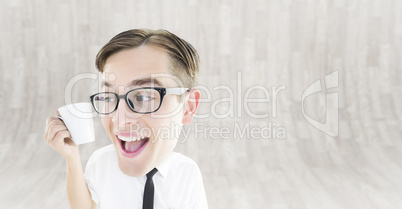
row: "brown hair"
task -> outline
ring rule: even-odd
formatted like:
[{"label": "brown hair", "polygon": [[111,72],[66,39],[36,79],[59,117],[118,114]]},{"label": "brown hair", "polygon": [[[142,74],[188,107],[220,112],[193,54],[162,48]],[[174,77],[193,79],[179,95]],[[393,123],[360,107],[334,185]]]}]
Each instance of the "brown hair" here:
[{"label": "brown hair", "polygon": [[178,77],[183,82],[184,86],[190,88],[196,85],[199,66],[199,55],[192,45],[170,32],[166,30],[135,29],[132,29],[121,33],[112,38],[106,45],[101,48],[96,57],[96,66],[99,71],[102,72],[107,59],[112,55],[120,51],[145,45],[150,45],[158,47],[168,53],[171,63],[171,68],[173,75]]}]

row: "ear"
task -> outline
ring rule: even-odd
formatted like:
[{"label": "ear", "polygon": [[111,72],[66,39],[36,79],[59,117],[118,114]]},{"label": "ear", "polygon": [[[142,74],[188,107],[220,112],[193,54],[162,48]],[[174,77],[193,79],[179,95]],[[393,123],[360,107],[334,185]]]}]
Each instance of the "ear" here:
[{"label": "ear", "polygon": [[186,101],[184,105],[185,105],[184,115],[182,121],[183,124],[188,124],[192,122],[193,116],[196,112],[198,108],[199,103],[201,94],[199,90],[197,89],[191,89],[188,95],[187,96]]}]

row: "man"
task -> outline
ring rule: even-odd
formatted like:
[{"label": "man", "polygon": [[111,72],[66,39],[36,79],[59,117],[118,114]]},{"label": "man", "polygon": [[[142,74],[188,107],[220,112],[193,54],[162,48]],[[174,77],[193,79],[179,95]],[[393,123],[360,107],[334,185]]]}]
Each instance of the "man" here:
[{"label": "man", "polygon": [[95,109],[101,116],[102,123],[113,145],[106,146],[94,152],[87,164],[85,174],[83,172],[78,148],[70,138],[70,134],[63,122],[56,117],[49,117],[47,121],[46,139],[49,145],[57,151],[67,160],[67,190],[69,203],[71,208],[94,208],[99,204],[102,209],[147,208],[208,208],[201,173],[196,163],[187,157],[172,151],[177,143],[179,130],[183,124],[190,123],[199,105],[200,91],[192,88],[195,84],[198,72],[199,58],[195,49],[188,42],[165,30],[136,29],[127,31],[119,34],[110,40],[99,52],[96,58],[96,66],[102,74],[102,91],[91,96],[91,101]]}]

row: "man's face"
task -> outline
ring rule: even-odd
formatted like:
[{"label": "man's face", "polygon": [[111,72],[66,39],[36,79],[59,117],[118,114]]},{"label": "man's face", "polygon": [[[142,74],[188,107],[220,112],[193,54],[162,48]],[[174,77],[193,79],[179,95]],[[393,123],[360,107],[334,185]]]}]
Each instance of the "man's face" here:
[{"label": "man's face", "polygon": [[[115,147],[117,153],[118,163],[121,171],[127,175],[136,177],[144,175],[164,160],[172,151],[176,145],[178,136],[176,128],[181,127],[185,110],[177,95],[165,95],[161,107],[157,112],[149,114],[141,114],[133,112],[128,106],[124,99],[120,99],[118,107],[116,111],[108,115],[102,116],[102,123],[106,131]],[[122,51],[112,55],[107,60],[104,67],[104,72],[102,77],[103,83],[102,91],[107,92],[112,92],[122,95],[135,88],[148,87],[152,86],[169,88],[179,86],[175,79],[170,78],[166,76],[155,76],[155,74],[169,75],[170,58],[167,53],[154,47],[148,46],[142,46],[135,48]],[[123,142],[124,137],[139,138],[135,141],[129,142]],[[184,95],[181,96],[186,100]]]}]

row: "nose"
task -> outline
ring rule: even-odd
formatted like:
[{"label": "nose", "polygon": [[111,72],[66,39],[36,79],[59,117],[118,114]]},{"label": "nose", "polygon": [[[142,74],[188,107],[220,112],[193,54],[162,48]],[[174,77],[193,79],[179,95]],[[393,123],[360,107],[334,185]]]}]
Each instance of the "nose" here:
[{"label": "nose", "polygon": [[130,108],[127,104],[124,98],[120,98],[118,106],[113,116],[112,121],[113,122],[115,126],[119,128],[119,130],[124,130],[128,128],[129,128],[130,125],[138,123],[139,118],[143,115],[136,113],[130,109]]}]

